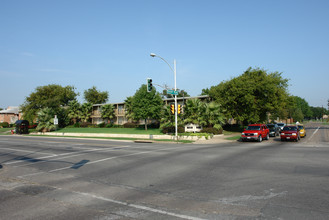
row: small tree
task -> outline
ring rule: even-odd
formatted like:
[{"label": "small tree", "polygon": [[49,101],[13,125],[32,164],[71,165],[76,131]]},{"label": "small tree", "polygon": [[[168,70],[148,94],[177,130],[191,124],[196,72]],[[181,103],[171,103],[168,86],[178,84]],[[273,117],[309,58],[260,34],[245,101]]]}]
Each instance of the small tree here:
[{"label": "small tree", "polygon": [[68,117],[72,120],[74,124],[80,120],[81,112],[81,107],[80,103],[75,100],[73,101],[71,101],[68,106],[69,106],[68,111]]},{"label": "small tree", "polygon": [[142,85],[139,90],[137,90],[131,101],[131,110],[133,113],[132,117],[134,120],[138,120],[143,119],[145,122],[145,130],[147,130],[147,120],[150,119],[159,119],[161,115],[161,111],[163,104],[160,94],[156,91],[154,87],[151,92],[147,92],[147,87],[146,85]]},{"label": "small tree", "polygon": [[111,104],[106,104],[101,107],[101,118],[106,120],[106,123],[109,123],[109,120],[114,118],[115,117],[114,106]]},{"label": "small tree", "polygon": [[92,104],[90,103],[83,103],[81,107],[81,113],[80,117],[83,122],[88,122],[90,120],[92,112]]},{"label": "small tree", "polygon": [[207,123],[205,120],[205,118],[202,114],[206,112],[206,105],[199,99],[189,99],[188,101],[187,99],[186,105],[184,111],[184,115],[185,119],[184,121],[185,123],[189,123],[201,125],[205,126]]},{"label": "small tree", "polygon": [[50,108],[43,108],[37,113],[38,119],[38,125],[36,129],[37,131],[41,131],[46,132],[52,131],[56,129],[56,127],[54,124],[54,111]]},{"label": "small tree", "polygon": [[205,121],[206,126],[211,127],[218,129],[218,130],[222,128],[222,126],[225,122],[225,118],[221,111],[220,105],[214,102],[210,102],[212,103],[205,103],[206,111],[202,113],[201,112],[203,119],[202,121]]}]

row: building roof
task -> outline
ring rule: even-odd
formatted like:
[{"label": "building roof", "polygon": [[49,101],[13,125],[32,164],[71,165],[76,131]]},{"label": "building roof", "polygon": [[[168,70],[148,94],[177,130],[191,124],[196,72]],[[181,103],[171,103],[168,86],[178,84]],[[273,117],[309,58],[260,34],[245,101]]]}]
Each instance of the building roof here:
[{"label": "building roof", "polygon": [[19,114],[19,107],[13,106],[9,106],[7,109],[3,110],[0,111],[0,114]]}]

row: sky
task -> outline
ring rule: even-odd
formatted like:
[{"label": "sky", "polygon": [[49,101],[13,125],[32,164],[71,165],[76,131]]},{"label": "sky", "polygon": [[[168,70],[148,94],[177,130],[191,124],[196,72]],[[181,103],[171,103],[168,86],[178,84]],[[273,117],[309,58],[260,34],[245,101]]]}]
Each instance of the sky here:
[{"label": "sky", "polygon": [[[174,73],[162,59],[150,57],[150,53],[154,53],[163,58],[172,66],[176,59],[177,77],[177,87],[186,91],[191,96],[200,95],[202,90],[239,76],[250,67],[263,69],[269,72],[281,72],[283,78],[289,79],[289,94],[303,98],[312,106],[327,107],[329,96],[329,1],[325,0],[55,0],[0,0],[0,108],[21,105],[30,94],[39,86],[53,84],[74,86],[79,94],[78,100],[84,103],[83,92],[94,86],[100,91],[109,91],[109,103],[125,102],[126,97],[134,95],[147,78],[153,78],[153,84],[174,88]],[[162,91],[161,87],[156,86],[157,91]]]}]

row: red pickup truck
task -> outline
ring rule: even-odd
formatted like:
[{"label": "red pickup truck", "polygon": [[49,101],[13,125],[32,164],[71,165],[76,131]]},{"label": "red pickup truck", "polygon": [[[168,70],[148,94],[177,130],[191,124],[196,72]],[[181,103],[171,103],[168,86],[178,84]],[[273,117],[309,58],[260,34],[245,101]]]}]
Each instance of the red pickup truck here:
[{"label": "red pickup truck", "polygon": [[242,133],[241,137],[242,141],[252,140],[256,140],[260,143],[263,139],[268,140],[269,138],[269,128],[264,124],[250,124]]}]

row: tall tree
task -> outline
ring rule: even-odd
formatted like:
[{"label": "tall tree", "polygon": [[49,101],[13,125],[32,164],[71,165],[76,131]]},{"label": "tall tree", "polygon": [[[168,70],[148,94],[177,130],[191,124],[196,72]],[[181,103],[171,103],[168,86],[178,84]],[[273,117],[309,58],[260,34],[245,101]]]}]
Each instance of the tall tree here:
[{"label": "tall tree", "polygon": [[142,85],[136,92],[132,99],[131,104],[131,110],[134,114],[132,116],[134,120],[139,120],[143,119],[145,122],[145,130],[147,130],[147,120],[150,119],[159,119],[161,114],[161,111],[163,104],[162,98],[158,92],[157,93],[154,87],[151,92],[147,92],[147,87],[146,85]]},{"label": "tall tree", "polygon": [[95,104],[100,104],[105,103],[108,99],[109,95],[107,91],[102,92],[97,90],[97,89],[94,85],[93,87],[89,89],[84,91],[84,98],[88,103]]},{"label": "tall tree", "polygon": [[285,107],[288,94],[287,90],[288,84],[288,79],[284,79],[281,75],[283,73],[276,72],[268,73],[265,70],[257,68],[256,69],[248,68],[243,74],[228,81],[222,81],[219,85],[211,87],[209,93],[210,97],[223,107],[227,118],[233,118],[245,124],[252,122],[259,122],[266,121],[268,113],[272,114],[276,114],[280,113],[280,110]]},{"label": "tall tree", "polygon": [[[78,93],[74,92],[75,88],[72,86],[68,86],[64,87],[54,84],[49,85],[37,87],[34,92],[33,92],[26,98],[24,103],[21,107],[24,119],[33,122],[35,119],[39,110],[45,108],[50,108],[54,110],[54,114],[58,114],[62,106],[67,106],[70,101],[75,100]],[[59,122],[63,119],[59,118]]]},{"label": "tall tree", "polygon": [[101,107],[101,118],[106,120],[106,123],[109,123],[110,119],[113,119],[115,117],[114,106],[111,104],[106,104]]}]

